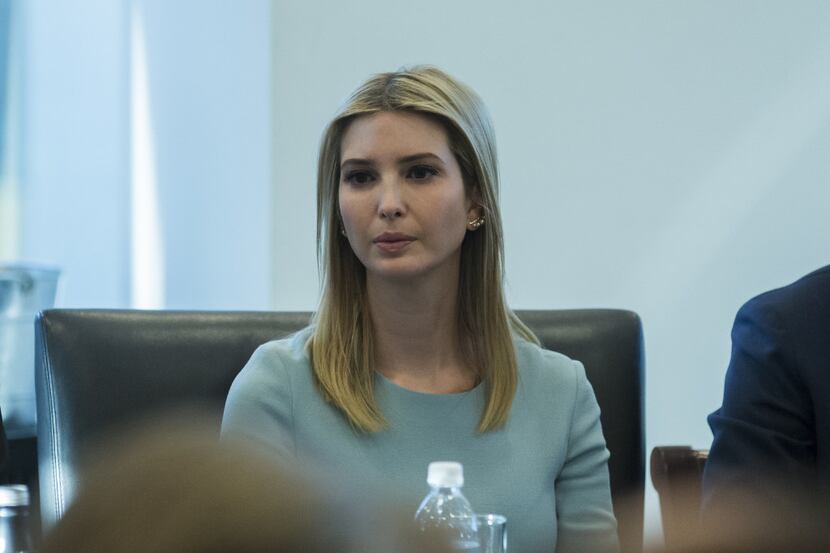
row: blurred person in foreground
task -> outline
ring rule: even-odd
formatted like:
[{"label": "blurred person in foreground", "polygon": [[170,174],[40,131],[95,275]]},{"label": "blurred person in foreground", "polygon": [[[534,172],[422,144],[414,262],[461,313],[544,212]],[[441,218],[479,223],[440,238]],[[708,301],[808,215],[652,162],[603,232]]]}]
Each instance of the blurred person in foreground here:
[{"label": "blurred person in foreground", "polygon": [[[705,529],[676,535],[669,544],[657,539],[645,544],[643,551],[647,553],[824,553],[830,551],[830,538],[828,534],[826,520],[827,511],[817,512],[808,507],[809,502],[802,503],[803,507],[795,511],[781,512],[776,505],[766,502],[761,498],[745,495],[736,499],[753,508],[724,514],[717,520],[711,520]],[[699,515],[698,505],[691,501],[685,515],[694,521]],[[799,498],[790,495],[789,500],[798,504]]]},{"label": "blurred person in foreground", "polygon": [[317,233],[324,288],[312,325],[291,337],[261,345],[235,380],[227,398],[222,435],[246,435],[272,448],[276,457],[352,481],[383,482],[415,510],[428,490],[424,482],[429,461],[450,460],[464,463],[464,493],[476,511],[506,515],[511,552],[618,551],[607,464],[609,456],[600,424],[600,411],[582,363],[540,348],[538,339],[507,307],[503,287],[503,234],[498,200],[499,182],[494,132],[485,105],[473,90],[437,68],[421,66],[372,76],[359,87],[325,130],[319,155],[317,187]]},{"label": "blurred person in foreground", "polygon": [[748,525],[782,528],[782,521],[789,521],[789,527],[799,521],[811,527],[826,525],[830,495],[830,265],[812,273],[787,286],[764,293],[750,300],[739,310],[732,331],[732,357],[727,371],[723,405],[708,418],[714,438],[704,472],[702,521],[705,529],[722,527],[724,521],[741,515]]},{"label": "blurred person in foreground", "polygon": [[64,516],[45,537],[40,553],[384,553],[445,553],[440,537],[423,535],[411,524],[411,513],[399,513],[393,505],[354,506],[343,488],[326,488],[322,482],[276,465],[271,457],[246,442],[229,439],[218,443],[216,433],[185,425],[153,424],[154,428],[168,428],[164,431],[144,429],[94,449],[89,458],[98,458],[83,469],[80,489]]},{"label": "blurred person in foreground", "polygon": [[[704,528],[694,523],[700,515],[698,496],[694,494],[685,499],[680,495],[674,496],[675,509],[674,516],[691,522],[683,531],[673,534],[671,541],[647,543],[644,549],[645,553],[820,553],[830,551],[830,534],[827,529],[828,512],[825,508],[815,505],[811,498],[781,489],[777,491],[790,507],[782,508],[781,504],[768,500],[768,489],[761,495],[733,492],[729,494],[728,502],[733,508],[719,510],[717,517],[709,517]],[[675,485],[674,494],[683,494],[683,488]]]}]

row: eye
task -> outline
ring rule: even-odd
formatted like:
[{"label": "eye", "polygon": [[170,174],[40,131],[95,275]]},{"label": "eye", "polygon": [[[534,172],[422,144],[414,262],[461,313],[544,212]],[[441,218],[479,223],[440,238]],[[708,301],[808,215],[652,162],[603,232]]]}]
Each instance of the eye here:
[{"label": "eye", "polygon": [[430,166],[426,165],[417,165],[410,168],[407,176],[415,180],[427,180],[433,177],[438,175],[438,171],[434,168]]},{"label": "eye", "polygon": [[373,176],[370,172],[362,170],[355,170],[346,173],[343,178],[344,181],[350,184],[358,186],[365,185],[369,183],[373,180]]}]

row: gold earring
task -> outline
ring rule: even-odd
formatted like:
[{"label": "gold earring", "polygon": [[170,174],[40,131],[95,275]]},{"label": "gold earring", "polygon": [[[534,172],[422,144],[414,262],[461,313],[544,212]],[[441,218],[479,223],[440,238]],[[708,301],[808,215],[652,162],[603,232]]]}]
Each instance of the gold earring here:
[{"label": "gold earring", "polygon": [[483,225],[485,221],[485,217],[482,215],[474,219],[468,221],[468,226],[469,230],[474,231]]}]

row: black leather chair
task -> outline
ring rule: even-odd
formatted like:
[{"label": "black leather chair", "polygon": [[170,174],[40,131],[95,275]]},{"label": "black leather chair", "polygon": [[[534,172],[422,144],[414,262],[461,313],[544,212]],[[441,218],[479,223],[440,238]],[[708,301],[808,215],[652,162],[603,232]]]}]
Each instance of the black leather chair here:
[{"label": "black leather chair", "polygon": [[[42,518],[46,527],[60,517],[73,497],[82,450],[105,433],[159,410],[188,403],[200,403],[214,413],[218,432],[224,400],[233,379],[258,345],[302,327],[308,322],[310,313],[228,312],[168,312],[88,310],[51,310],[41,313],[36,324],[36,377],[38,412],[38,443]],[[544,346],[583,361],[602,410],[602,423],[611,455],[610,464],[611,486],[625,553],[637,552],[642,545],[644,469],[643,402],[643,354],[641,322],[635,313],[618,310],[566,310],[558,311],[521,311],[516,314],[537,333]]]},{"label": "black leather chair", "polygon": [[9,447],[2,419],[2,412],[0,409],[0,483],[4,484],[8,482],[9,458]]}]

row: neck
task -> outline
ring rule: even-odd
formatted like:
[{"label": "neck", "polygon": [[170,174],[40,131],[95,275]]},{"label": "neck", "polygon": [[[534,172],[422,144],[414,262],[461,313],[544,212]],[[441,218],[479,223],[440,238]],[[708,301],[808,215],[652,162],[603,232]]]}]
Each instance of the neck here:
[{"label": "neck", "polygon": [[413,390],[430,393],[454,393],[468,390],[476,384],[477,376],[464,360],[461,349],[457,307],[458,279],[423,279],[417,282],[380,280],[367,274],[367,289],[369,309],[373,324],[375,343],[375,361],[377,370],[387,378],[400,386]]}]

